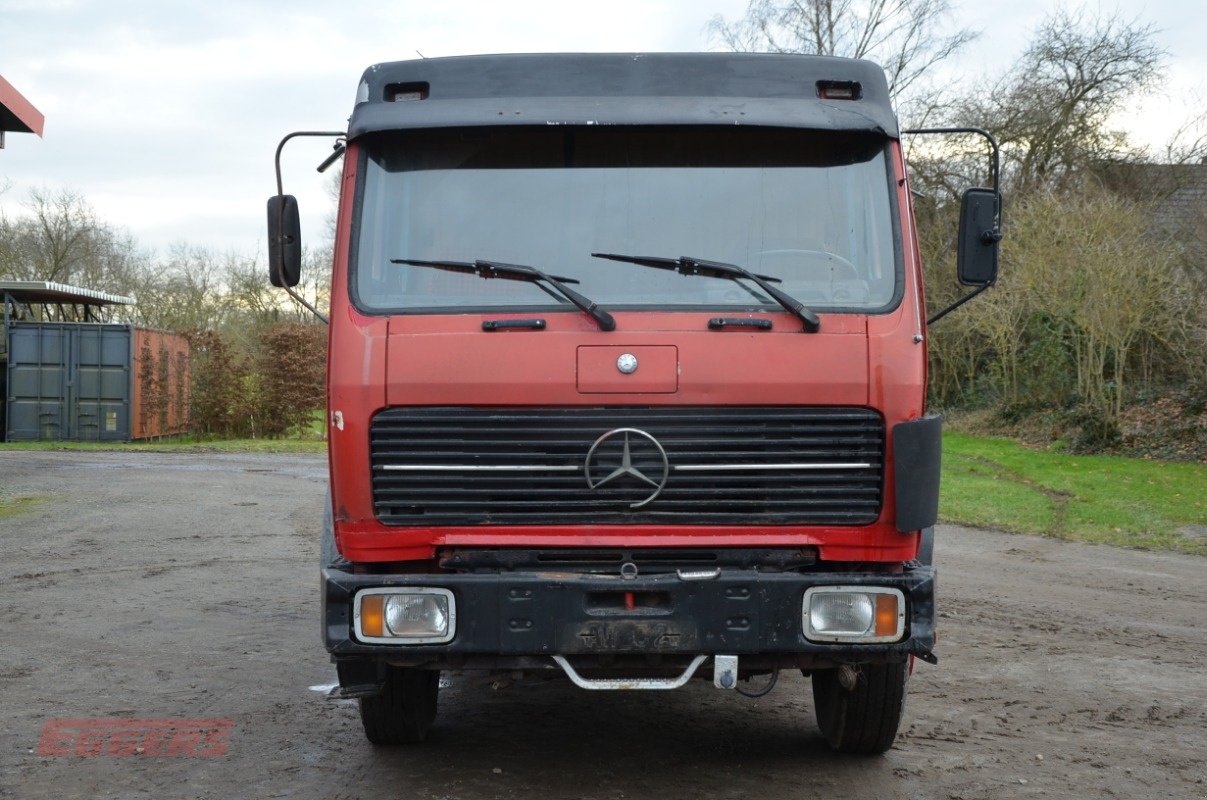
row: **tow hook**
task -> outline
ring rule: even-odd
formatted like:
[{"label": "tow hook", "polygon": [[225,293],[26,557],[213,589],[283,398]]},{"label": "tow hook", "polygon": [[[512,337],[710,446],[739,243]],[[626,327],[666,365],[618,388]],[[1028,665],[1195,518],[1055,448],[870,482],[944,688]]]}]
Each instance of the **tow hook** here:
[{"label": "tow hook", "polygon": [[738,680],[738,655],[714,655],[714,686],[723,689],[736,689]]}]

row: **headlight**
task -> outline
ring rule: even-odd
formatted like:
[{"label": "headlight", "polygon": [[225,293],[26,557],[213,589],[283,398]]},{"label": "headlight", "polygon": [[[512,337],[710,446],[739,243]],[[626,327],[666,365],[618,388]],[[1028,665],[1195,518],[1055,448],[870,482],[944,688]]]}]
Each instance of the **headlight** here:
[{"label": "headlight", "polygon": [[899,590],[891,588],[856,586],[812,587],[805,592],[802,611],[802,623],[807,640],[821,642],[847,642],[870,643],[899,641],[904,633],[905,615],[904,594]]},{"label": "headlight", "polygon": [[439,588],[419,587],[394,587],[365,590],[357,594],[354,605],[354,629],[358,640],[371,643],[404,644],[427,644],[449,642],[455,634],[455,601],[451,591]]}]

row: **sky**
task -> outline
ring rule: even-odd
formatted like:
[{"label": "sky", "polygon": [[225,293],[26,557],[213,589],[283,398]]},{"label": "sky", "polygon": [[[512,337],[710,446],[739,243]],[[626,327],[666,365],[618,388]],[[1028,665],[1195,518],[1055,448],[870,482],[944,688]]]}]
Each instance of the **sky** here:
[{"label": "sky", "polygon": [[[72,190],[84,196],[102,221],[129,231],[143,247],[161,253],[183,241],[221,252],[252,254],[264,249],[265,200],[276,191],[272,156],[282,135],[295,130],[340,130],[345,126],[363,68],[377,62],[475,53],[602,51],[694,51],[711,49],[705,25],[717,13],[734,20],[743,14],[748,0],[610,0],[598,3],[503,0],[286,1],[224,0],[0,0],[0,73],[46,116],[45,137],[9,133],[0,159],[0,214],[19,215],[31,189]],[[1157,43],[1169,52],[1166,84],[1115,122],[1139,141],[1159,148],[1186,119],[1207,106],[1207,17],[1199,0],[1125,0],[1102,9],[1157,25]],[[997,74],[1010,65],[1053,3],[1049,0],[956,4],[955,22],[983,33],[950,67],[952,78]],[[299,196],[305,242],[319,239],[332,205],[325,179],[313,169],[330,151],[327,140],[303,139],[290,145],[283,160],[286,192]]]}]

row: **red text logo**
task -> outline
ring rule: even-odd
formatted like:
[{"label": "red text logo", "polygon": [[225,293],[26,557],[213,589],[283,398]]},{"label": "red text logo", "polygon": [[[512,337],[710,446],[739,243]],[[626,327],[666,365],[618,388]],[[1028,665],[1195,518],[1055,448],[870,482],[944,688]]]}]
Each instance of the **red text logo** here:
[{"label": "red text logo", "polygon": [[103,718],[99,719],[52,719],[45,723],[37,751],[40,756],[152,756],[175,757],[212,757],[226,754],[233,723],[232,719],[142,719]]}]

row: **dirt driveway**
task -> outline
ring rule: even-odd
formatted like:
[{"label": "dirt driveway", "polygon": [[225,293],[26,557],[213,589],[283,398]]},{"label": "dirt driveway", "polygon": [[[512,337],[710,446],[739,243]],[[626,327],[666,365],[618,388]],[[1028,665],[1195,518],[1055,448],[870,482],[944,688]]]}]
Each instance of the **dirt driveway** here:
[{"label": "dirt driveway", "polygon": [[[730,797],[925,798],[1080,797],[1162,798],[1207,796],[1207,559],[1144,553],[953,528],[938,533],[941,620],[938,667],[920,665],[911,684],[905,729],[891,753],[876,759],[841,758],[829,753],[814,726],[808,680],[786,674],[771,694],[755,701],[701,685],[670,693],[586,693],[560,682],[496,689],[452,675],[428,744],[412,750],[375,750],[363,740],[354,704],[325,702],[314,689],[335,680],[319,638],[316,561],[326,462],[314,457],[168,454],[0,452],[0,494],[41,496],[17,515],[0,516],[0,798],[236,798],[726,798]],[[196,718],[233,720],[225,756],[44,756],[36,753],[45,722],[58,718]]]}]

